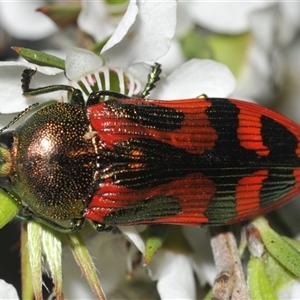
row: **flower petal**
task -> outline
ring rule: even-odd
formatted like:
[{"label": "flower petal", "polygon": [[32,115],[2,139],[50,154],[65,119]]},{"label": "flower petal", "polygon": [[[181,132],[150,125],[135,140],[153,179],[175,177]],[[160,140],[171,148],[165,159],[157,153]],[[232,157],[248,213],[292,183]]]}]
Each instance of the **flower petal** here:
[{"label": "flower petal", "polygon": [[135,21],[138,13],[138,7],[136,3],[136,0],[131,0],[125,13],[122,19],[118,25],[112,36],[108,41],[104,47],[103,46],[102,53],[103,53],[113,47],[120,42],[124,38]]},{"label": "flower petal", "polygon": [[224,65],[211,60],[204,60],[192,59],[181,66],[167,77],[159,82],[151,94],[151,98],[166,99],[170,100],[175,99],[194,98],[202,94],[204,94],[210,97],[227,97],[232,93],[235,87],[235,79],[230,70]]},{"label": "flower petal", "polygon": [[118,226],[118,227],[122,232],[124,234],[131,240],[143,255],[145,254],[145,244],[143,240],[139,234],[136,227],[134,226]]},{"label": "flower petal", "polygon": [[271,6],[267,8],[253,12],[249,17],[249,20],[251,28],[251,31],[260,47],[262,47],[264,51],[271,51],[274,47],[275,43],[275,39],[278,38],[275,32],[277,28],[277,24],[280,13],[277,6]]},{"label": "flower petal", "polygon": [[82,1],[82,10],[78,18],[78,26],[85,32],[91,35],[96,41],[100,41],[106,38],[112,34],[116,26],[110,21],[109,17],[109,13],[107,10],[107,5],[105,1]]},{"label": "flower petal", "polygon": [[224,3],[216,2],[201,2],[196,0],[185,2],[181,7],[187,12],[194,22],[211,30],[221,33],[228,33],[235,34],[243,32],[249,29],[249,24],[248,15],[253,11],[264,7],[271,4],[265,1],[257,2],[249,2],[245,1],[239,2],[228,2]]},{"label": "flower petal", "polygon": [[48,36],[52,34],[57,31],[57,27],[49,18],[42,14],[36,11],[36,9],[43,5],[45,1],[1,1],[0,6],[0,26],[8,32],[13,36],[20,39],[35,40],[43,38]]},{"label": "flower petal", "polygon": [[6,283],[4,280],[0,279],[0,300],[3,299],[3,300],[14,299],[14,300],[19,299],[17,292],[13,285]]},{"label": "flower petal", "polygon": [[29,106],[29,103],[23,95],[22,97],[21,82],[21,78],[20,74],[24,69],[29,67],[29,64],[23,63],[16,63],[12,62],[10,63],[1,63],[0,68],[0,79],[1,77],[0,86],[0,95],[1,93],[0,102],[0,113],[4,114],[18,112],[24,109]]},{"label": "flower petal", "polygon": [[282,2],[280,4],[282,20],[281,21],[277,23],[278,27],[275,28],[280,31],[279,32],[279,37],[280,43],[284,45],[289,45],[287,44],[292,43],[297,39],[296,34],[298,33],[300,25],[300,3],[298,2]]},{"label": "flower petal", "polygon": [[132,78],[138,79],[138,80],[142,86],[142,88],[146,85],[148,78],[148,77],[150,70],[150,66],[144,63],[137,63],[128,67],[127,70],[128,73],[134,77]]},{"label": "flower petal", "polygon": [[0,86],[0,113],[5,114],[13,113],[22,111],[30,105],[37,101],[43,101],[51,99],[55,99],[61,93],[52,93],[50,97],[48,94],[27,98],[22,95],[21,82],[21,74],[25,68],[35,68],[43,72],[43,74],[39,72],[34,76],[34,82],[33,86],[39,87],[42,86],[50,85],[53,80],[56,84],[63,82],[63,75],[61,70],[58,72],[62,73],[52,77],[47,76],[47,74],[55,74],[58,69],[46,67],[37,67],[34,65],[24,62],[0,62],[0,79],[1,77]]},{"label": "flower petal", "polygon": [[211,248],[210,243],[209,235],[206,229],[201,227],[191,226],[183,226],[182,230],[185,236],[193,250],[191,257],[193,258],[193,268],[196,275],[201,285],[203,285],[208,282],[212,286],[216,277],[217,273]]},{"label": "flower petal", "polygon": [[179,254],[168,251],[161,251],[156,254],[155,258],[151,261],[149,265],[150,275],[152,278],[152,280],[158,280],[157,287],[159,294],[161,299],[196,299],[195,280],[193,271],[191,258],[187,255]]},{"label": "flower petal", "polygon": [[278,299],[283,299],[281,300],[290,299],[298,299],[300,294],[300,285],[299,281],[295,281],[295,282],[277,293]]},{"label": "flower petal", "polygon": [[164,74],[169,74],[177,68],[181,66],[185,61],[186,63],[186,58],[185,58],[180,44],[177,40],[173,39],[169,50],[166,55],[165,55],[158,60],[158,62],[162,65],[163,69]]},{"label": "flower petal", "polygon": [[167,52],[170,46],[171,40],[174,35],[176,22],[176,1],[173,0],[164,2],[158,1],[144,1],[138,2],[138,13],[135,22],[131,25],[134,13],[136,13],[136,6],[134,3],[130,3],[128,10],[111,38],[103,48],[102,53],[106,58],[108,65],[115,67],[125,68],[134,63],[141,62],[152,62],[156,61]]},{"label": "flower petal", "polygon": [[71,79],[76,79],[90,72],[92,72],[102,67],[103,66],[103,62],[102,58],[90,51],[80,48],[72,47],[67,51],[66,56],[65,66],[66,68],[66,75],[68,79],[73,80]]}]

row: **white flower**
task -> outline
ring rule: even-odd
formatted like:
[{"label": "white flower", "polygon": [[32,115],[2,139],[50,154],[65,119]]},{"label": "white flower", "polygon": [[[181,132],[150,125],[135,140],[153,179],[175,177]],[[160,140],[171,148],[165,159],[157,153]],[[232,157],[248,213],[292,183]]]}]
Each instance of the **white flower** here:
[{"label": "white flower", "polygon": [[13,285],[6,283],[4,280],[0,279],[0,300],[6,300],[11,299],[15,300],[19,299],[16,289],[13,286]]},{"label": "white flower", "polygon": [[193,265],[192,258],[188,255],[168,251],[160,250],[156,255],[152,262],[149,265],[150,271],[151,269],[150,275],[153,280],[158,281],[157,286],[158,291],[161,299],[196,299],[196,284],[193,269]]},{"label": "white flower", "polygon": [[248,50],[247,60],[240,77],[235,95],[253,99],[257,99],[262,103],[267,104],[268,100],[274,98],[283,87],[285,83],[288,69],[287,59],[287,55],[289,51],[289,46],[293,45],[293,40],[300,27],[299,17],[300,17],[300,3],[272,3],[263,9],[254,11],[249,16],[249,21],[250,29],[254,39]]},{"label": "white flower", "polygon": [[[52,94],[50,98],[49,95],[42,95],[33,100],[32,98],[27,98],[22,95],[21,82],[21,74],[25,68],[30,68],[37,69],[38,73],[34,78],[34,85],[41,86],[49,85],[62,82],[64,77],[61,70],[55,69],[56,68],[41,67],[25,62],[0,62],[0,107],[0,113],[5,114],[20,112],[26,108],[31,104],[37,101],[43,101],[51,99],[55,99],[59,94]],[[1,117],[1,123],[0,125],[4,125]],[[51,75],[56,75],[58,76],[48,76]]]},{"label": "white flower", "polygon": [[[291,95],[295,100],[298,93],[297,85],[292,83],[297,81],[299,71],[297,59],[289,64],[290,57],[299,52],[295,42],[300,28],[300,3],[263,1],[255,2],[226,2],[178,1],[178,14],[176,34],[177,39],[173,40],[171,49],[159,62],[165,64],[167,72],[171,72],[175,68],[182,64],[187,54],[190,58],[189,51],[186,51],[185,38],[193,33],[196,38],[194,53],[200,57],[209,56],[213,59],[227,64],[237,77],[237,86],[233,96],[237,98],[255,100],[266,105],[272,105],[271,101],[282,91],[294,93]],[[295,101],[287,106],[285,102],[290,100],[286,99],[282,107],[286,113],[294,114],[294,119],[298,118],[296,112],[299,101]],[[192,41],[188,47],[193,47]]]},{"label": "white flower", "polygon": [[196,287],[199,281],[200,285],[208,283],[212,286],[216,275],[216,269],[214,263],[210,246],[209,236],[205,229],[197,227],[183,226],[182,230],[192,249],[191,253],[178,252],[178,250],[159,250],[147,267],[151,278],[158,281],[157,286],[161,299],[197,299],[196,294]]},{"label": "white flower", "polygon": [[[129,5],[128,9],[116,30],[103,49],[100,57],[87,50],[76,48],[72,48],[67,52],[66,63],[66,73],[69,80],[77,80],[81,77],[93,73],[97,76],[102,71],[107,72],[108,69],[112,69],[119,73],[121,78],[124,72],[128,71],[128,75],[139,79],[140,85],[140,89],[146,82],[149,69],[145,63],[153,63],[168,51],[172,37],[175,31],[176,17],[176,1],[170,1],[156,5],[152,3],[132,1]],[[38,72],[34,77],[33,81],[35,86],[43,86],[53,84],[65,84],[68,82],[63,77],[62,70],[52,68],[36,66],[25,62],[0,62],[0,93],[1,97],[0,104],[0,112],[5,114],[18,112],[23,110],[31,104],[33,100],[22,96],[21,87],[20,75],[25,68],[36,68]],[[43,101],[47,99],[56,99],[58,94],[35,96],[35,101]],[[169,12],[166,20],[165,10]],[[41,74],[50,75],[59,75],[49,77]],[[109,86],[105,86],[104,89],[109,89]],[[104,70],[100,70],[103,66]]]},{"label": "white flower", "polygon": [[244,32],[249,30],[250,25],[249,20],[249,16],[252,12],[270,5],[270,3],[266,1],[254,2],[209,2],[189,1],[187,2],[179,1],[179,9],[183,10],[188,16],[191,20],[197,24],[214,32],[229,34],[236,34]]},{"label": "white flower", "polygon": [[[168,72],[169,72],[183,63],[185,55],[182,51],[182,40],[189,34],[195,30],[195,26],[198,26],[204,29],[204,33],[200,30],[196,31],[199,37],[205,38],[207,34],[223,34],[232,35],[242,33],[250,29],[249,15],[254,11],[258,9],[263,8],[271,4],[267,2],[261,2],[241,3],[235,2],[231,3],[227,2],[213,2],[191,1],[178,1],[178,7],[176,31],[176,38],[172,42],[172,46],[170,50],[159,62],[165,65]],[[204,49],[206,47],[205,42],[201,44]],[[199,47],[199,43],[195,43],[195,47]],[[198,49],[201,54],[202,49]]]},{"label": "white flower", "polygon": [[280,290],[277,294],[279,300],[294,299],[299,299],[300,291],[300,284],[299,280],[295,281],[294,280],[293,284],[292,284],[281,291]]},{"label": "white flower", "polygon": [[35,10],[40,7],[46,3],[46,1],[0,1],[0,27],[14,37],[23,40],[25,39],[30,40],[35,40],[47,37],[57,31],[56,25],[48,18],[44,15]]},{"label": "white flower", "polygon": [[121,19],[124,11],[129,4],[126,2],[120,4],[116,3],[111,4],[106,1],[81,1],[82,9],[77,21],[79,28],[93,37],[95,41],[101,41],[109,37],[113,33]]}]

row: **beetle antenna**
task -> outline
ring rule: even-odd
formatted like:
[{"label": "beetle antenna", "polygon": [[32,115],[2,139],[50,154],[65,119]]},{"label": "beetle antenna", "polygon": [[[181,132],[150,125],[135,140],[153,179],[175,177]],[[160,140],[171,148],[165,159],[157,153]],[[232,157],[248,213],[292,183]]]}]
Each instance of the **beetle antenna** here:
[{"label": "beetle antenna", "polygon": [[39,103],[35,103],[33,104],[28,107],[23,111],[19,113],[16,117],[5,126],[1,129],[0,128],[0,133],[1,133],[5,130],[12,126],[14,124],[25,115],[29,112],[31,111],[39,105]]}]

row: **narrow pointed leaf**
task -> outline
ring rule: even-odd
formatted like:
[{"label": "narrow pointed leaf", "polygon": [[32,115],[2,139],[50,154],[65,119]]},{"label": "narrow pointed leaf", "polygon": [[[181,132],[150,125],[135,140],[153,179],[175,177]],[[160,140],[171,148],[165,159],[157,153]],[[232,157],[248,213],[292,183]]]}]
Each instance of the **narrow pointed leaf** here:
[{"label": "narrow pointed leaf", "polygon": [[283,239],[296,249],[300,252],[300,241],[287,237],[283,236]]},{"label": "narrow pointed leaf", "polygon": [[29,221],[27,226],[28,234],[28,243],[27,245],[29,253],[29,261],[30,265],[33,288],[36,300],[43,300],[42,287],[42,228],[40,224],[33,221]]},{"label": "narrow pointed leaf", "polygon": [[63,300],[62,287],[62,251],[61,240],[53,230],[47,228],[47,229],[43,230],[42,241],[43,245],[43,249],[50,269],[53,280],[55,292],[55,296],[57,300]]},{"label": "narrow pointed leaf", "polygon": [[265,271],[268,277],[275,292],[277,292],[284,288],[285,288],[297,280],[297,277],[283,266],[280,262],[271,255],[267,253],[264,260]]},{"label": "narrow pointed leaf", "polygon": [[155,254],[161,247],[166,237],[168,226],[164,225],[151,225],[153,226],[149,226],[148,233],[146,240],[145,250],[144,265],[147,265],[151,260]]},{"label": "narrow pointed leaf", "polygon": [[253,223],[259,230],[266,248],[269,252],[275,258],[285,267],[291,272],[300,278],[300,254],[293,246],[280,236],[273,230],[269,226],[266,220],[262,218],[257,218]]},{"label": "narrow pointed leaf", "polygon": [[42,52],[26,48],[20,47],[12,47],[12,49],[16,52],[22,57],[29,62],[41,66],[55,67],[64,70],[65,68],[65,62],[64,60],[52,55]]},{"label": "narrow pointed leaf", "polygon": [[264,264],[260,259],[252,256],[248,263],[248,282],[249,290],[251,295],[251,299],[260,299],[277,300],[277,298],[269,280],[265,271]]},{"label": "narrow pointed leaf", "polygon": [[101,286],[92,260],[90,256],[84,241],[79,233],[75,233],[73,234],[67,234],[66,237],[67,241],[70,246],[73,253],[74,257],[82,272],[91,287],[92,290],[99,300],[105,300],[106,298],[103,291]]},{"label": "narrow pointed leaf", "polygon": [[22,299],[33,299],[34,294],[33,290],[31,273],[31,269],[29,261],[29,257],[28,240],[27,223],[24,223],[22,227],[21,234],[21,264],[22,284]]}]

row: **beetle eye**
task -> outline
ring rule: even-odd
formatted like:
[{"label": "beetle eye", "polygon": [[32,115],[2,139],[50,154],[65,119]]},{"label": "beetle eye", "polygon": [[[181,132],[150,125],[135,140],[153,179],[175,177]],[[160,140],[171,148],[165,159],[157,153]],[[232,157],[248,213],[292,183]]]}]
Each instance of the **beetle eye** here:
[{"label": "beetle eye", "polygon": [[5,149],[10,149],[12,147],[13,141],[13,131],[5,131],[1,133],[0,134],[0,147],[7,148]]}]

